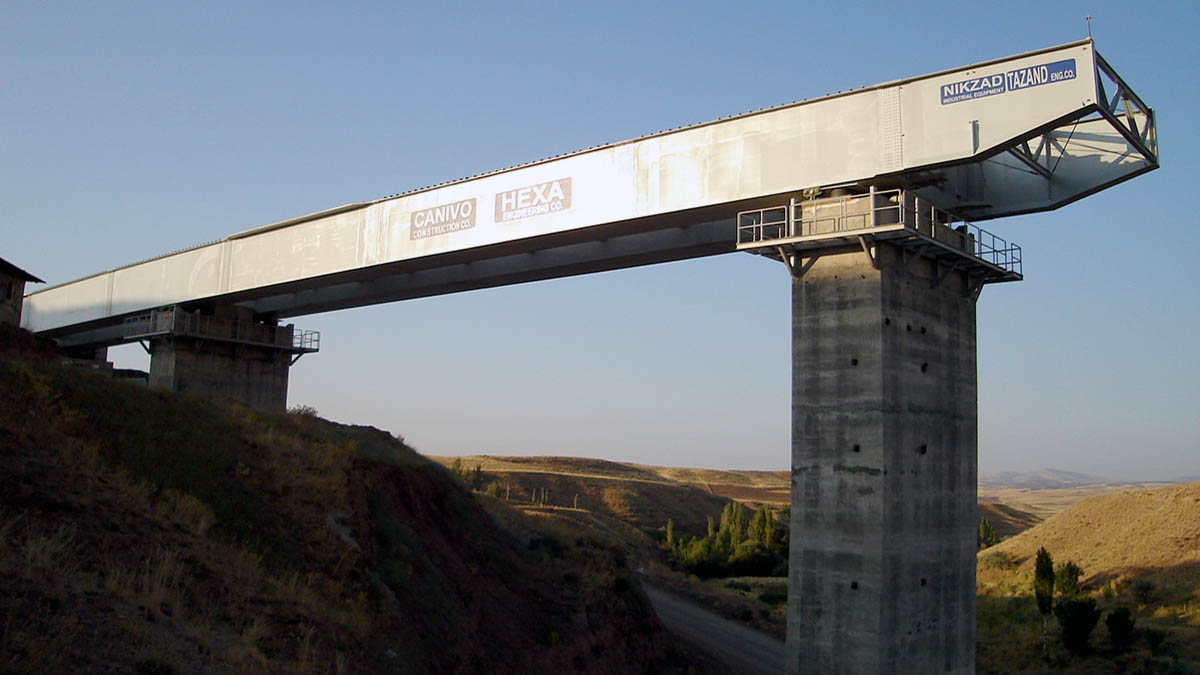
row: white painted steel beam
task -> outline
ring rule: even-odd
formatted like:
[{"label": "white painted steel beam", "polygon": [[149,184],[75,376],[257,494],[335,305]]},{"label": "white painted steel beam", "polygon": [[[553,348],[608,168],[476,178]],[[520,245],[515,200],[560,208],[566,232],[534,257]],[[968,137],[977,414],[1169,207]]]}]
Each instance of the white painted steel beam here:
[{"label": "white painted steel beam", "polygon": [[838,186],[912,189],[944,211],[977,220],[1055,208],[1158,166],[1154,113],[1096,53],[1089,40],[797,103],[599,147],[370,202],[353,204],[233,235],[224,240],[44,289],[25,297],[24,327],[61,338],[112,342],[110,326],[129,315],[173,304],[191,308],[233,303],[276,318],[735,250],[735,227],[717,226],[743,209],[781,203],[808,190]]}]

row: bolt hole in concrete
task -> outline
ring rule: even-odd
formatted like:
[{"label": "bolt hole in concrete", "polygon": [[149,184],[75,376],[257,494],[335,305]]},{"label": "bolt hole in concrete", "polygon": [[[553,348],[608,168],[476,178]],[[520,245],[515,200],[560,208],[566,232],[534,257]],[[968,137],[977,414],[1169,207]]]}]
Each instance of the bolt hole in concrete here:
[{"label": "bolt hole in concrete", "polygon": [[891,323],[891,319],[889,318],[885,318],[884,324],[886,325],[890,325]]},{"label": "bolt hole in concrete", "polygon": [[921,334],[926,334],[926,327],[922,326],[920,330]]},{"label": "bolt hole in concrete", "polygon": [[921,587],[925,587],[927,584],[927,580],[923,578],[920,581],[920,585]]},{"label": "bolt hole in concrete", "polygon": [[853,452],[857,453],[861,451],[861,448],[859,444],[854,444],[853,447]]},{"label": "bolt hole in concrete", "polygon": [[907,332],[911,332],[912,331],[912,327],[911,324],[907,324],[906,326],[906,330]]},{"label": "bolt hole in concrete", "polygon": [[923,455],[927,453],[927,445],[924,444],[919,447],[918,453],[919,451],[919,454]]},{"label": "bolt hole in concrete", "polygon": [[856,590],[860,587],[857,581],[852,581],[850,587],[851,585],[851,589]]},{"label": "bolt hole in concrete", "polygon": [[851,361],[851,365],[853,366],[857,366],[858,364],[858,359],[856,358],[852,358]]},{"label": "bolt hole in concrete", "polygon": [[928,363],[923,363],[920,368],[921,372],[923,373],[927,371],[928,367]]}]

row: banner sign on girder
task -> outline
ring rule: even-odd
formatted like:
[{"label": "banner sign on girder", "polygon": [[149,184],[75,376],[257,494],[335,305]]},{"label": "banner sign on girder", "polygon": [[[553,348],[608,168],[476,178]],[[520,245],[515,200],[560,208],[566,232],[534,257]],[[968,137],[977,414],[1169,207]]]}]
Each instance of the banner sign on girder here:
[{"label": "banner sign on girder", "polygon": [[941,86],[941,101],[943,105],[982,98],[1042,85],[1055,83],[1075,79],[1077,70],[1075,59],[1067,59],[1054,62],[1011,70],[1007,72],[977,77]]}]

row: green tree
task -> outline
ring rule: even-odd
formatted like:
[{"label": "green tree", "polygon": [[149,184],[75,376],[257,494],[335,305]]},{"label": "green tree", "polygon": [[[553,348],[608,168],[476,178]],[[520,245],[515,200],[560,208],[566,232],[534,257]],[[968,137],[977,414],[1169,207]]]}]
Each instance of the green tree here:
[{"label": "green tree", "polygon": [[451,471],[454,476],[461,481],[464,481],[465,477],[465,470],[461,458],[455,458],[451,466]]},{"label": "green tree", "polygon": [[744,505],[740,502],[735,501],[734,504],[732,539],[731,543],[735,547],[746,539],[746,535],[748,520],[746,509]]},{"label": "green tree", "polygon": [[675,546],[673,519],[668,519],[666,526],[666,544],[668,549],[674,550]]},{"label": "green tree", "polygon": [[472,473],[472,490],[479,491],[482,487],[482,468],[480,464],[477,464]]},{"label": "green tree", "polygon": [[1056,568],[1054,578],[1055,587],[1059,594],[1061,600],[1072,600],[1079,599],[1081,595],[1079,584],[1079,579],[1082,574],[1082,569],[1073,562],[1069,561]]},{"label": "green tree", "polygon": [[790,527],[790,505],[785,505],[779,512],[777,522],[773,533],[774,537],[774,541],[768,543],[768,547],[775,551],[777,555],[781,556],[786,564],[789,553]]},{"label": "green tree", "polygon": [[999,542],[999,537],[993,526],[986,517],[980,517],[977,541],[978,548],[982,549],[992,546]]},{"label": "green tree", "polygon": [[1052,558],[1043,546],[1037,551],[1035,566],[1034,590],[1039,611],[1043,616],[1043,629],[1042,634],[1044,651],[1048,651],[1047,632],[1047,623],[1053,607],[1053,597],[1055,576]]},{"label": "green tree", "polygon": [[773,516],[769,505],[762,505],[755,513],[751,519],[748,526],[747,535],[748,540],[764,546],[766,545],[769,531],[774,524]]},{"label": "green tree", "polygon": [[707,517],[707,538],[711,539],[715,538],[716,532],[714,519],[711,515]]},{"label": "green tree", "polygon": [[500,492],[500,484],[496,481],[492,481],[488,486],[485,492],[487,496],[495,498],[499,498]]}]

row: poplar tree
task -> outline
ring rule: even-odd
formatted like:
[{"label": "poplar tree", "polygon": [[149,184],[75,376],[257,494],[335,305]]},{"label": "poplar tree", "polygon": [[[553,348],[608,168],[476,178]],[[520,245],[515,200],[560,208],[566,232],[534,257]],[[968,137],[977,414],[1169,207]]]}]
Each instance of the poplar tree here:
[{"label": "poplar tree", "polygon": [[1048,618],[1053,608],[1053,596],[1055,581],[1053,559],[1043,546],[1037,553],[1035,567],[1034,589],[1039,612],[1043,615],[1043,643],[1044,651],[1048,652],[1047,625]]},{"label": "poplar tree", "polygon": [[986,517],[981,517],[979,522],[978,543],[978,548],[987,548],[999,542],[999,537],[993,526]]}]

